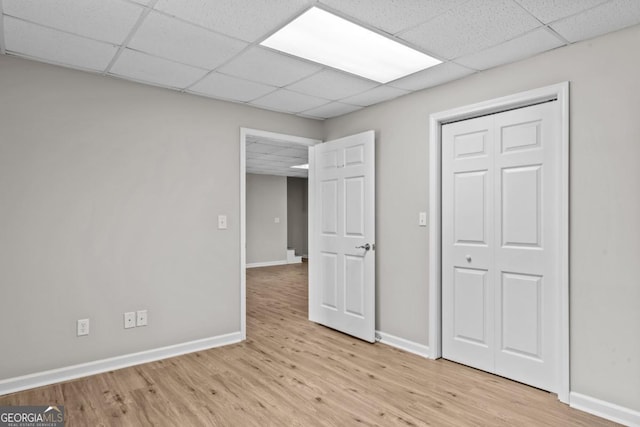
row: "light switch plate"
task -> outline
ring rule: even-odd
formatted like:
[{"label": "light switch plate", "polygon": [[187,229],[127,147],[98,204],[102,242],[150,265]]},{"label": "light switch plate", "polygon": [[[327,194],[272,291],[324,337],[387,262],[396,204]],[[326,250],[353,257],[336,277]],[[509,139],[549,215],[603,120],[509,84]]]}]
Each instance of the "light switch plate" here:
[{"label": "light switch plate", "polygon": [[218,229],[227,229],[227,216],[225,215],[218,215]]},{"label": "light switch plate", "polygon": [[274,223],[278,224],[280,223],[280,219],[279,217],[275,217],[274,219]]},{"label": "light switch plate", "polygon": [[419,223],[418,221],[419,226],[427,226],[427,213],[425,212],[420,212],[419,215]]}]

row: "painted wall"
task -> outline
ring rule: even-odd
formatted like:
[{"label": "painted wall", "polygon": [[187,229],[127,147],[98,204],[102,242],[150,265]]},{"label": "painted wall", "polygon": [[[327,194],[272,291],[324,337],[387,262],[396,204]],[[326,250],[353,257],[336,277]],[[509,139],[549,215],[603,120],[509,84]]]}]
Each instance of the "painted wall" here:
[{"label": "painted wall", "polygon": [[[0,55],[0,326],[0,379],[240,331],[239,139],[241,126],[321,139],[322,122],[247,107]],[[148,327],[123,330],[123,312],[147,308],[149,317]],[[75,337],[75,321],[87,317],[91,319],[91,335],[81,338]],[[217,214],[228,214],[229,229],[217,230]]]},{"label": "painted wall", "polygon": [[299,256],[308,254],[308,178],[287,177],[287,210],[288,214],[287,235],[287,243],[289,248],[295,248],[295,254]]},{"label": "painted wall", "polygon": [[573,391],[640,411],[640,314],[640,125],[640,49],[640,25],[623,31],[542,54],[526,60],[497,68],[328,121],[325,128],[325,139],[332,139],[371,129],[377,130],[377,328],[384,332],[426,345],[428,341],[428,230],[417,226],[418,212],[428,210],[428,117],[432,113],[569,80],[571,84],[570,130],[571,134],[570,179],[570,246],[571,386]]},{"label": "painted wall", "polygon": [[[280,261],[287,261],[287,177],[255,174],[246,174],[246,264]],[[280,219],[278,223],[274,222],[276,218]]]}]

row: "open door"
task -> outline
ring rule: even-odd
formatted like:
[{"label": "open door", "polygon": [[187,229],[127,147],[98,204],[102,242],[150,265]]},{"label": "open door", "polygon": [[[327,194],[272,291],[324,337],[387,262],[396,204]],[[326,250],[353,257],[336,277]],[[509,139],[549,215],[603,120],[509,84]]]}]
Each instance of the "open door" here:
[{"label": "open door", "polygon": [[310,147],[309,158],[309,208],[310,212],[309,243],[309,319],[313,321],[369,342],[375,342],[375,134],[373,130]]}]

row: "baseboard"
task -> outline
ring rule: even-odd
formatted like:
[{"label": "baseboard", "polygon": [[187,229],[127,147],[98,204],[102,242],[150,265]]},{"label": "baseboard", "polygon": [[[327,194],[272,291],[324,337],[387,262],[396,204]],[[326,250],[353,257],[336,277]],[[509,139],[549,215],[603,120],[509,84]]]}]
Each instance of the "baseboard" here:
[{"label": "baseboard", "polygon": [[114,357],[66,367],[0,380],[0,395],[3,395],[29,389],[66,381],[141,364],[217,347],[236,343],[241,341],[241,332],[232,333],[169,346]]},{"label": "baseboard", "polygon": [[618,423],[629,426],[640,427],[640,411],[633,410],[625,407],[575,392],[570,392],[570,407],[581,410]]},{"label": "baseboard", "polygon": [[388,334],[380,331],[376,331],[376,336],[380,338],[380,342],[387,345],[427,358],[429,357],[429,347],[425,345],[416,343],[411,341]]},{"label": "baseboard", "polygon": [[280,260],[278,261],[269,261],[265,262],[249,263],[246,264],[246,268],[255,268],[273,266],[285,265],[288,264],[288,260]]}]

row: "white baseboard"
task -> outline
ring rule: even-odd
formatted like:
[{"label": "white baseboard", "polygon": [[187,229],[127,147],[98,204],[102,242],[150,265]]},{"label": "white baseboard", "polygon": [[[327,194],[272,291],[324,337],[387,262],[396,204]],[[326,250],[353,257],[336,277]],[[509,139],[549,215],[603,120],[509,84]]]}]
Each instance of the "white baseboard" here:
[{"label": "white baseboard", "polygon": [[429,347],[425,345],[416,343],[411,341],[388,334],[380,331],[376,331],[376,336],[380,337],[380,342],[387,345],[404,350],[411,353],[419,355],[423,357],[428,358],[430,354],[429,351]]},{"label": "white baseboard", "polygon": [[253,268],[264,267],[273,266],[284,265],[288,264],[288,260],[281,260],[277,261],[269,261],[265,262],[249,263],[246,264],[246,268]]},{"label": "white baseboard", "polygon": [[581,410],[598,416],[624,425],[637,427],[640,426],[640,412],[605,401],[575,392],[570,392],[570,407]]},{"label": "white baseboard", "polygon": [[56,369],[0,380],[0,395],[7,394],[66,381],[141,364],[155,361],[194,352],[236,343],[242,341],[240,331],[227,334],[169,346],[114,357]]}]

